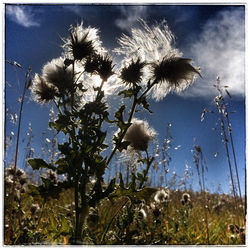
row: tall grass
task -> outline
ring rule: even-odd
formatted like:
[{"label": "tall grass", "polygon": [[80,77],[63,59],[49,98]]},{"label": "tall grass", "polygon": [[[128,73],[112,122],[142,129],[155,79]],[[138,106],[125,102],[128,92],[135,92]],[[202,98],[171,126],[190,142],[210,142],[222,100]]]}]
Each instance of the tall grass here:
[{"label": "tall grass", "polygon": [[[23,95],[22,93],[21,100],[19,114],[18,120],[17,135],[16,145],[15,156],[13,171],[14,170],[13,178],[13,182],[11,191],[10,196],[10,200],[8,214],[9,212],[8,225],[8,230],[6,238],[6,244],[9,244],[10,240],[11,230],[13,218],[13,210],[14,196],[16,188],[16,181],[17,175],[16,177],[17,169],[17,163],[18,157],[19,143],[20,133],[22,117],[24,100],[27,89],[30,87],[31,81],[30,75],[31,69],[30,67],[29,67],[25,75],[25,81],[23,91]],[[19,64],[15,62],[8,62],[13,66],[15,66],[22,69],[22,66]]]}]

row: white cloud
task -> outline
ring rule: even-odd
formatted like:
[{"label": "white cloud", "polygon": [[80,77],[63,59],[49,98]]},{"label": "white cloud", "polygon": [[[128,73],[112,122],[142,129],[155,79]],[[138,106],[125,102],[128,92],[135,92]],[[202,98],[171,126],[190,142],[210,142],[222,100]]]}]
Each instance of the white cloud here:
[{"label": "white cloud", "polygon": [[188,97],[210,97],[215,95],[216,91],[213,85],[216,81],[217,76],[219,76],[223,85],[229,85],[229,92],[234,96],[243,97],[245,94],[245,37],[244,12],[241,8],[236,10],[229,10],[220,12],[215,18],[209,20],[204,26],[204,28],[198,40],[189,46],[192,57],[196,65],[200,65],[203,79],[196,81],[193,87],[192,87],[186,91],[181,95]]},{"label": "white cloud", "polygon": [[31,11],[31,9],[26,6],[8,5],[6,7],[6,13],[9,18],[16,23],[20,25],[25,27],[40,26],[36,19],[35,21],[34,15]]},{"label": "white cloud", "polygon": [[116,26],[123,30],[130,32],[132,27],[136,27],[134,26],[138,25],[138,19],[146,19],[147,15],[147,7],[145,6],[122,6],[120,7],[119,7],[122,17],[116,20],[115,22]]}]

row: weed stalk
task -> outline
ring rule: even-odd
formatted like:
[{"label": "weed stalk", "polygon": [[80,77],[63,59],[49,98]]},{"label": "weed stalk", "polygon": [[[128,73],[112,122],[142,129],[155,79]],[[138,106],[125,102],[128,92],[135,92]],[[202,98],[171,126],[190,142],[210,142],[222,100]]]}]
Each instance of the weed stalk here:
[{"label": "weed stalk", "polygon": [[17,166],[18,154],[19,144],[20,132],[22,117],[24,100],[27,88],[27,87],[29,84],[29,80],[31,68],[29,67],[25,75],[25,82],[22,96],[21,101],[19,113],[18,128],[17,135],[16,148],[14,166],[13,182],[12,186],[10,199],[9,214],[9,218],[8,223],[9,225],[6,237],[6,244],[8,245],[10,242],[11,233],[12,223],[15,219],[15,215],[13,213],[14,200],[14,196],[16,185],[16,176]]}]

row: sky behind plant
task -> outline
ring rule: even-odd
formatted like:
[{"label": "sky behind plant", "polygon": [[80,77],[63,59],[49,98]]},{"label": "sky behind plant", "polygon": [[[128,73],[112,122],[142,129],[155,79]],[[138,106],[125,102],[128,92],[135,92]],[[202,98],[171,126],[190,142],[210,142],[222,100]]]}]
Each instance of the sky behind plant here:
[{"label": "sky behind plant", "polygon": [[[222,85],[227,85],[232,98],[227,98],[230,104],[230,110],[237,112],[230,114],[242,189],[244,192],[245,178],[245,67],[245,7],[241,5],[142,5],[138,4],[132,5],[114,4],[110,5],[68,5],[64,4],[50,5],[35,5],[6,5],[5,28],[5,44],[6,60],[17,61],[26,70],[30,65],[33,73],[41,73],[42,66],[47,62],[61,55],[62,38],[69,35],[70,24],[76,25],[83,21],[83,25],[95,27],[100,30],[100,35],[104,47],[111,51],[118,46],[117,40],[124,33],[130,36],[132,27],[138,27],[138,19],[143,18],[149,26],[154,25],[164,19],[175,36],[175,46],[183,53],[183,57],[193,59],[193,65],[200,67],[202,78],[197,79],[192,87],[179,94],[169,94],[162,100],[158,102],[150,100],[152,115],[145,112],[138,114],[137,117],[148,120],[149,124],[157,131],[160,145],[164,139],[167,123],[172,123],[171,132],[173,139],[173,147],[170,151],[172,158],[169,168],[170,174],[174,171],[181,177],[186,163],[193,168],[194,188],[198,187],[197,176],[193,162],[191,150],[194,144],[194,137],[201,147],[207,162],[208,169],[207,182],[211,191],[216,191],[220,183],[224,193],[229,191],[229,174],[224,144],[222,142],[219,125],[214,129],[219,116],[215,114],[207,114],[203,122],[201,122],[201,115],[204,108],[216,111],[213,100],[217,93],[214,87],[218,75],[220,77]],[[41,146],[49,136],[48,128],[48,115],[51,105],[42,107],[30,99],[29,92],[25,100],[22,127],[20,153],[19,164],[22,165],[27,140],[28,124],[31,123],[34,137],[33,145],[36,156],[41,150]],[[20,105],[17,101],[23,89],[23,73],[17,68],[16,73],[10,65],[6,63],[5,101],[7,110],[6,114],[6,135],[16,134],[16,125],[10,122],[11,115],[18,111]],[[111,110],[116,110],[117,100],[109,97]],[[14,151],[7,154],[9,160]],[[119,56],[114,62],[119,63]]]}]

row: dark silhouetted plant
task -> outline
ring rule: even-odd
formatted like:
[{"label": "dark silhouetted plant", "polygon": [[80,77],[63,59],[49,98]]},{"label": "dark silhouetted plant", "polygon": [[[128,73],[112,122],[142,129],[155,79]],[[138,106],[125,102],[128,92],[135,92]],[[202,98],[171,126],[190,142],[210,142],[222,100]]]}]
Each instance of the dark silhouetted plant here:
[{"label": "dark silhouetted plant", "polygon": [[[172,38],[166,24],[162,34],[155,28],[147,30],[151,35],[151,42],[154,38],[152,34],[156,35],[169,34],[163,39],[167,48],[165,55],[161,59],[160,64],[155,57],[150,61],[142,59],[142,54],[132,55],[126,51],[130,45],[123,46],[123,42],[136,40],[135,33],[131,36],[119,41],[123,49],[121,53],[125,50],[125,57],[121,64],[120,70],[116,70],[113,64],[113,59],[103,47],[98,34],[98,30],[90,27],[85,28],[82,24],[75,27],[71,27],[69,38],[64,39],[64,56],[54,59],[43,66],[41,75],[35,74],[31,91],[36,101],[41,104],[53,102],[57,108],[58,113],[56,119],[50,122],[49,126],[65,136],[65,142],[58,145],[59,157],[56,161],[48,163],[41,158],[29,159],[29,164],[34,170],[47,169],[54,172],[59,176],[56,182],[50,178],[42,177],[42,186],[29,185],[32,194],[42,196],[45,201],[51,198],[58,198],[60,193],[66,189],[74,189],[75,210],[73,235],[68,242],[72,244],[82,244],[86,231],[84,226],[90,210],[107,197],[114,200],[120,197],[127,197],[131,203],[131,206],[143,200],[147,201],[155,189],[145,187],[148,177],[149,170],[155,157],[149,155],[148,146],[155,134],[146,122],[133,119],[138,108],[151,112],[149,108],[148,97],[157,93],[161,89],[163,97],[171,91],[180,92],[192,84],[195,78],[200,73],[190,63],[190,59],[180,58],[180,53],[171,47]],[[109,183],[104,183],[104,176],[106,169],[111,167],[112,159],[117,152],[125,152],[131,150],[139,153],[138,162],[145,166],[143,170],[131,174],[131,179],[127,187],[124,186],[122,175],[120,175],[120,183],[116,185],[116,178],[111,179]],[[130,104],[130,109],[123,103],[111,117],[107,100],[107,89],[111,86],[116,86],[119,91],[112,95],[118,95],[120,99]],[[113,138],[113,145],[106,145],[107,128],[110,124],[118,129]],[[107,225],[102,235],[100,244],[104,241],[109,228]],[[142,51],[147,52],[147,47],[141,46]],[[66,179],[59,178],[61,174],[66,175]],[[126,205],[120,206],[116,213]],[[114,217],[112,217],[108,225],[112,223]],[[142,30],[147,26],[144,22]]]}]

